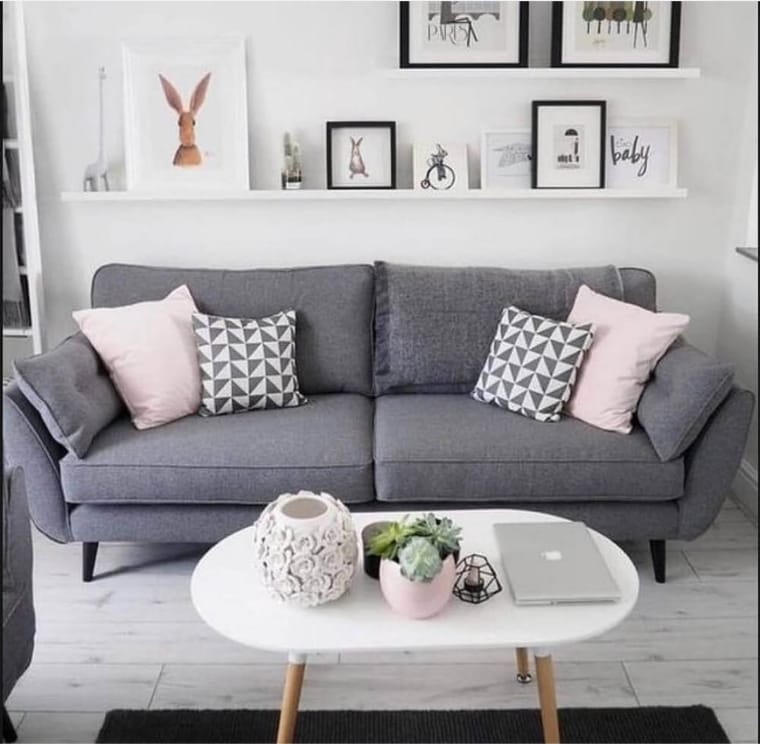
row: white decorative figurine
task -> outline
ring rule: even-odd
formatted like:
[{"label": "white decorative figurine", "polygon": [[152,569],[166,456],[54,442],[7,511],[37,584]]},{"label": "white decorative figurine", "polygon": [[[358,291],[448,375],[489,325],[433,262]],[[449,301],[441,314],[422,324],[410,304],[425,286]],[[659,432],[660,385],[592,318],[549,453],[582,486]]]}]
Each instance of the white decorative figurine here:
[{"label": "white decorative figurine", "polygon": [[106,77],[105,69],[102,67],[99,68],[99,144],[98,157],[96,161],[88,165],[85,170],[83,186],[83,191],[96,191],[100,190],[100,183],[102,179],[105,192],[109,190],[109,185],[107,171],[107,165],[104,154],[103,109],[103,82]]},{"label": "white decorative figurine", "polygon": [[282,494],[264,509],[254,525],[254,550],[261,580],[274,598],[305,607],[318,605],[337,599],[349,588],[358,564],[358,539],[350,512],[340,501],[329,494],[300,491],[294,494]]}]

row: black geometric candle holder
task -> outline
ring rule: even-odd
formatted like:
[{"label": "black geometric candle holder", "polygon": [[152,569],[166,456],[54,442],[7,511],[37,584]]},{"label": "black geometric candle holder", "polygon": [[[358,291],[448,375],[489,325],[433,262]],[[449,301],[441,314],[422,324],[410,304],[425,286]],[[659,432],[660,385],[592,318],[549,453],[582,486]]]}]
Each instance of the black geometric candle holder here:
[{"label": "black geometric candle holder", "polygon": [[478,554],[471,554],[463,558],[457,565],[457,576],[453,592],[458,599],[469,603],[478,604],[486,601],[501,591],[502,587],[493,568],[485,556]]}]

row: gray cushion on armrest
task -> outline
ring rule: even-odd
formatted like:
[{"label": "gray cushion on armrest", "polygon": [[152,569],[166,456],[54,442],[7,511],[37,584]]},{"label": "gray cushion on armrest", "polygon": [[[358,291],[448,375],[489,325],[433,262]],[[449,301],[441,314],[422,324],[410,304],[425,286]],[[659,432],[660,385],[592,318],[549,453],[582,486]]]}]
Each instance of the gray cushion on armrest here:
[{"label": "gray cushion on armrest", "polygon": [[38,412],[53,438],[81,459],[85,455],[95,435],[121,414],[124,406],[109,377],[99,357],[84,335],[78,332],[49,352],[14,362],[15,377],[22,393]]},{"label": "gray cushion on armrest", "polygon": [[663,462],[679,457],[694,441],[710,417],[730,391],[734,375],[733,365],[711,358],[689,344],[676,342],[660,360],[646,386],[639,403],[637,413],[638,420],[648,435],[655,450]]}]

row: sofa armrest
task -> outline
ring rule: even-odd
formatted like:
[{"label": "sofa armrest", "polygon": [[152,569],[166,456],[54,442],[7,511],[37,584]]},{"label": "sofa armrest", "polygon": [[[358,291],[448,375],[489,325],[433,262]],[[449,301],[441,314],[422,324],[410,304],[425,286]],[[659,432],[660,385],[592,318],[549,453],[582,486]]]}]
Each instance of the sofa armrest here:
[{"label": "sofa armrest", "polygon": [[10,469],[17,467],[23,467],[30,517],[39,530],[57,542],[71,542],[73,538],[70,527],[68,509],[61,487],[59,461],[66,453],[65,449],[54,440],[36,410],[26,399],[14,382],[6,387],[3,394],[3,428],[4,466]]},{"label": "sofa armrest", "polygon": [[680,457],[696,439],[710,417],[730,392],[734,377],[734,366],[709,356],[687,343],[677,341],[658,362],[643,392],[637,408],[637,419],[646,432],[659,458],[664,462]]},{"label": "sofa armrest", "polygon": [[689,540],[696,538],[712,524],[730,490],[740,464],[746,443],[754,407],[754,395],[749,391],[734,386],[725,399],[710,418],[693,444],[684,455],[686,469],[684,495],[677,501],[679,512],[679,538]]},{"label": "sofa armrest", "polygon": [[3,608],[10,610],[10,606],[6,607],[6,598],[9,594],[14,596],[22,592],[32,583],[32,547],[28,508],[24,484],[24,476],[21,468],[15,468],[3,474],[3,507],[2,518],[3,540]]}]

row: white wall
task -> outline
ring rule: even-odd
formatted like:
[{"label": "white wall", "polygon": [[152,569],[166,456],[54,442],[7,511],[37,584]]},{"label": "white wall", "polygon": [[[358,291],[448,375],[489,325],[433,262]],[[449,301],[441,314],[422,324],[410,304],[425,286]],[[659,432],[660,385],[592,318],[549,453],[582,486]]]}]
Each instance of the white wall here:
[{"label": "white wall", "polygon": [[[72,329],[71,310],[88,304],[88,288],[93,270],[106,261],[124,261],[189,266],[244,267],[394,260],[407,262],[542,267],[608,263],[649,267],[658,274],[661,308],[691,313],[690,339],[709,352],[715,351],[724,289],[723,272],[732,223],[737,170],[741,156],[740,130],[752,54],[757,44],[757,5],[749,2],[684,2],[681,65],[702,67],[703,77],[697,80],[584,80],[394,79],[383,73],[395,66],[398,33],[396,2],[248,2],[136,3],[63,1],[27,4],[28,46],[48,318],[48,339],[52,344]],[[680,126],[680,182],[690,190],[687,200],[615,201],[384,202],[187,204],[61,204],[60,192],[80,189],[83,167],[96,156],[97,67],[104,64],[110,76],[106,93],[107,153],[116,182],[123,184],[123,139],[120,41],[125,37],[244,34],[247,41],[251,175],[254,188],[278,187],[281,133],[293,129],[305,150],[305,186],[324,187],[324,121],[343,119],[392,119],[398,122],[399,186],[411,186],[411,142],[431,137],[468,142],[471,155],[471,184],[478,186],[479,134],[484,127],[529,126],[531,99],[607,98],[609,119],[637,116],[678,119]],[[547,16],[547,2],[537,10]]]},{"label": "white wall", "polygon": [[[736,364],[736,379],[740,384],[758,394],[758,264],[735,250],[737,246],[758,248],[757,200],[758,158],[757,82],[757,47],[752,66],[753,73],[749,82],[740,143],[742,156],[737,170],[734,215],[725,250],[725,292],[716,351],[717,355]],[[758,412],[756,407],[745,455],[734,485],[734,492],[741,502],[757,517],[758,511]]]}]

